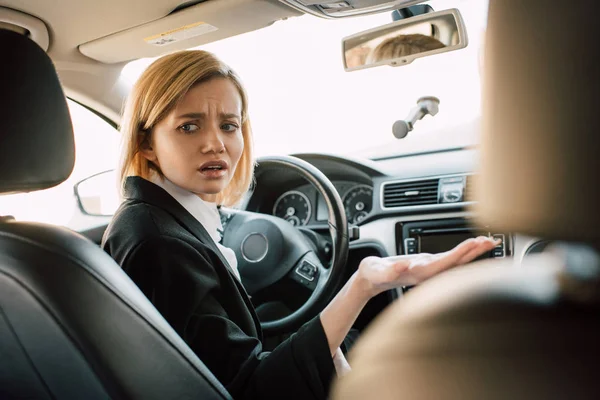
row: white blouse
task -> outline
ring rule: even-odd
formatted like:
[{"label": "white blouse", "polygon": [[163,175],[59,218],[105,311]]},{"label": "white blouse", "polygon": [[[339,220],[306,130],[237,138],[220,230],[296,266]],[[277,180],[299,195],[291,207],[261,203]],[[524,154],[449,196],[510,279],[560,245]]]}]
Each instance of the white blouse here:
[{"label": "white blouse", "polygon": [[220,242],[222,229],[223,229],[219,213],[216,203],[209,202],[205,201],[195,194],[179,187],[167,179],[156,176],[151,180],[166,191],[203,225],[231,267],[235,275],[240,279],[237,260],[235,253],[232,249],[224,246]]}]

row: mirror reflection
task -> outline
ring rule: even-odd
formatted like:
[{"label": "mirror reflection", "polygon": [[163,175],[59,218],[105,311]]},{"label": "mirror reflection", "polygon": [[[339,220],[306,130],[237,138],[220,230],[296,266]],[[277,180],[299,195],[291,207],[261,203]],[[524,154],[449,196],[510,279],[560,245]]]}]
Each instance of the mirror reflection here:
[{"label": "mirror reflection", "polygon": [[398,65],[407,64],[420,57],[451,51],[466,47],[467,39],[463,24],[458,10],[447,10],[425,14],[411,18],[405,19],[348,37],[343,40],[344,58],[346,70],[352,70],[366,68],[379,65]]}]

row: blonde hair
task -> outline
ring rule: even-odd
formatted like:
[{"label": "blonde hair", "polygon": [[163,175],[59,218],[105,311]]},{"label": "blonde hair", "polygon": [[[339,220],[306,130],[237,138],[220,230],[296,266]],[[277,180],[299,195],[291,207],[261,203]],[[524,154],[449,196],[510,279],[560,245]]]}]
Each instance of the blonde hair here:
[{"label": "blonde hair", "polygon": [[370,63],[372,63],[384,60],[388,60],[441,48],[445,47],[445,45],[437,39],[426,35],[418,34],[409,34],[407,35],[399,35],[395,37],[389,38],[380,43],[372,52],[368,58]]},{"label": "blonde hair", "polygon": [[139,176],[149,180],[154,172],[163,176],[159,168],[140,153],[141,143],[150,139],[154,126],[166,117],[193,86],[217,78],[228,78],[237,88],[242,100],[242,134],[244,141],[244,149],[231,182],[217,197],[217,203],[230,206],[237,204],[248,190],[252,181],[254,167],[251,125],[248,115],[248,101],[247,94],[237,74],[228,66],[211,53],[200,50],[188,50],[174,53],[163,57],[152,63],[144,72],[133,87],[125,106],[120,130],[123,142],[119,177],[122,191],[128,176]]}]

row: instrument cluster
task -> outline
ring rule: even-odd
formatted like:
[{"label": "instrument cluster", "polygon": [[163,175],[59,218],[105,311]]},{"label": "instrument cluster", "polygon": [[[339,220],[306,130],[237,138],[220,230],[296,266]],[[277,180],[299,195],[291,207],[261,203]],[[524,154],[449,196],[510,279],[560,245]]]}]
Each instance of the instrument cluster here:
[{"label": "instrument cluster", "polygon": [[[303,226],[328,220],[328,210],[323,198],[311,185],[306,185],[286,192],[280,195],[275,201],[271,214],[284,219],[294,226]],[[372,186],[364,184],[359,184],[352,182],[334,182],[334,185],[341,195],[343,205],[345,209],[349,224],[358,225],[371,213],[373,205],[373,190]]]}]

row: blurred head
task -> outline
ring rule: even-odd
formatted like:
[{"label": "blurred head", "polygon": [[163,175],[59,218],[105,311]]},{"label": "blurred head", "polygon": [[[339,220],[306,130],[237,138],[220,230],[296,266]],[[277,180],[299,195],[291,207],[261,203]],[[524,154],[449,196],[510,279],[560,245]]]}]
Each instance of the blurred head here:
[{"label": "blurred head", "polygon": [[420,34],[410,34],[408,35],[399,35],[385,40],[378,45],[371,53],[368,57],[368,63],[375,63],[383,60],[387,60],[420,53],[445,47],[443,43],[432,37]]},{"label": "blurred head", "polygon": [[253,166],[251,129],[247,109],[248,105],[247,96],[240,79],[233,70],[210,53],[196,50],[179,52],[160,58],[148,67],[136,83],[125,106],[121,130],[124,142],[120,174],[122,186],[127,176],[138,176],[150,180],[155,174],[207,200],[229,205],[237,203],[248,189],[252,179]]}]

